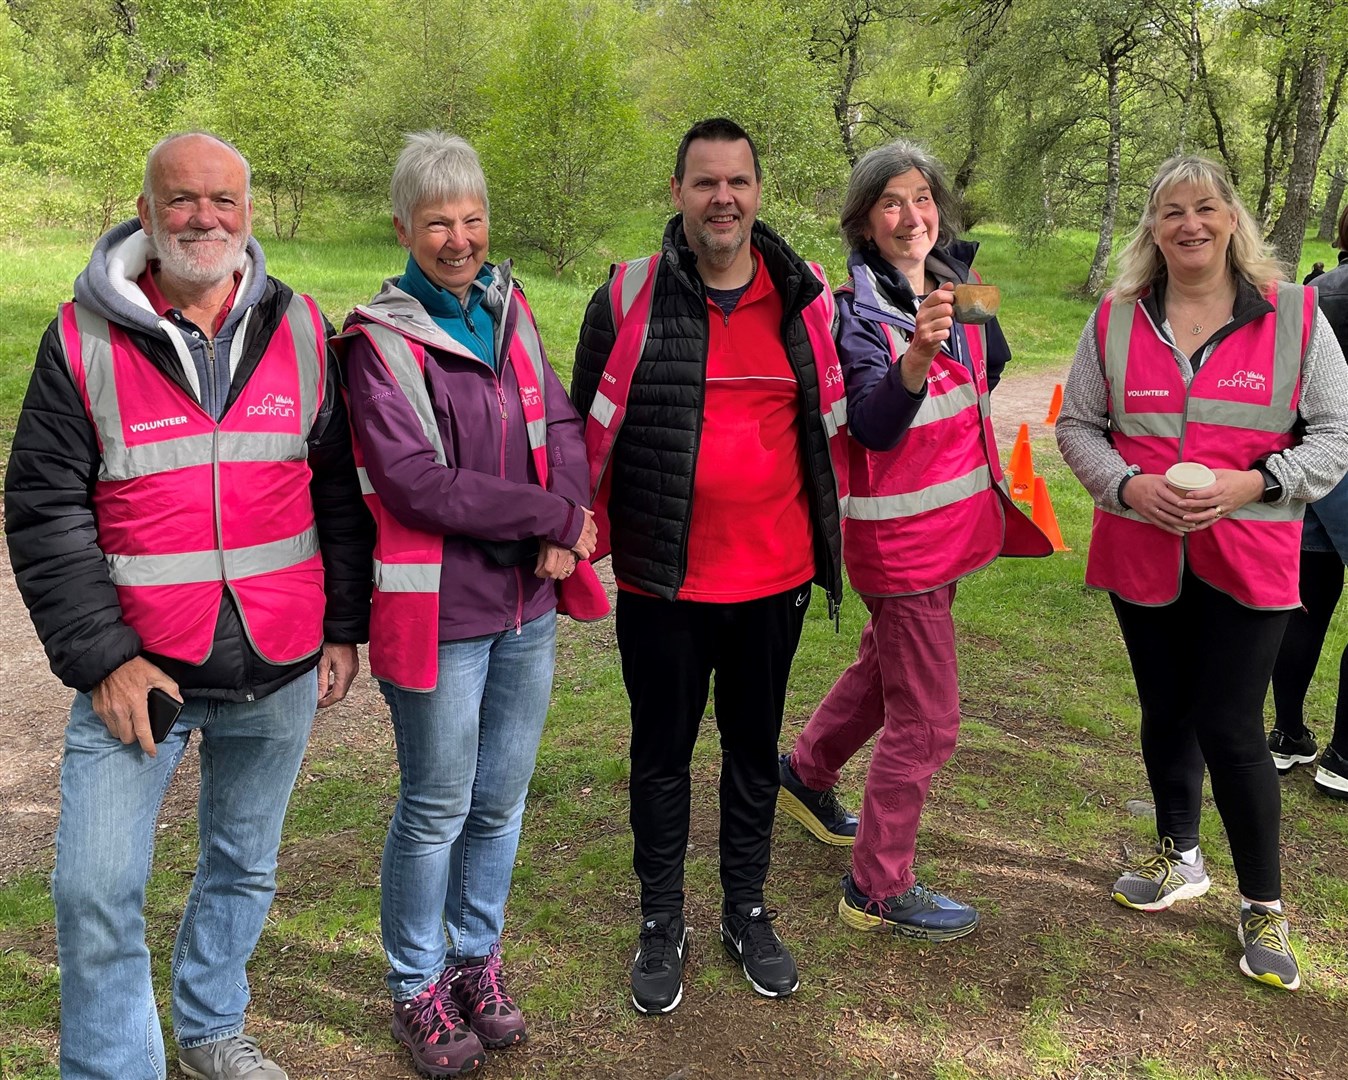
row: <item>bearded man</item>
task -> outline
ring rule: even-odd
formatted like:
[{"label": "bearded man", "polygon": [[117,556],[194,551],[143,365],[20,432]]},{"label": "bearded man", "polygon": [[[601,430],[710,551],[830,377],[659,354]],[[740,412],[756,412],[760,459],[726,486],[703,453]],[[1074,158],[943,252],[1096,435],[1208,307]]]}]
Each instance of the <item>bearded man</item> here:
[{"label": "bearded man", "polygon": [[356,645],[367,636],[374,529],[361,501],[346,415],[326,343],[331,330],[313,301],[266,275],[262,249],[252,238],[248,164],[234,147],[213,135],[198,132],[168,136],[149,154],[137,217],[104,235],[42,341],[16,431],[5,484],[5,526],[16,579],[56,675],[76,692],[65,734],[53,891],[61,983],[61,1075],[64,1080],[163,1080],[167,1066],[145,938],[144,901],[161,799],[194,731],[200,733],[199,861],[173,951],[170,1001],[181,1070],[197,1080],[284,1080],[286,1073],[243,1032],[249,989],[246,968],[270,906],[283,816],[317,708],[342,700],[358,668]]},{"label": "bearded man", "polygon": [[610,538],[617,584],[616,631],[632,722],[630,812],[643,915],[631,978],[631,1001],[642,1014],[669,1013],[681,1000],[688,932],[684,917],[684,865],[689,833],[691,756],[714,676],[715,717],[721,740],[720,816],[721,944],[757,993],[783,998],[798,988],[798,969],[763,898],[779,777],[777,749],[790,670],[814,582],[826,590],[831,617],[842,595],[838,478],[846,476],[845,398],[832,332],[833,300],[822,274],[757,218],[762,188],[757,150],[742,126],[718,117],[692,126],[678,148],[670,190],[675,209],[659,253],[618,266],[586,310],[573,370],[572,399],[587,421],[587,443],[602,543]]}]

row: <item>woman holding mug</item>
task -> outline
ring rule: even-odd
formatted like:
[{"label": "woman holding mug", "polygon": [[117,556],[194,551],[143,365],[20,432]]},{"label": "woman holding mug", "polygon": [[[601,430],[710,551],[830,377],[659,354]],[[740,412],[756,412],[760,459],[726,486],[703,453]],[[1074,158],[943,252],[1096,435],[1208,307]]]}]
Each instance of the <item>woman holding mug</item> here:
[{"label": "woman holding mug", "polygon": [[[871,617],[862,634],[858,656],[823,700],[789,754],[781,755],[779,806],[824,842],[853,847],[851,872],[843,878],[839,915],[850,926],[937,941],[961,937],[978,925],[976,910],[916,883],[912,867],[920,815],[933,776],[954,751],[960,718],[952,605],[958,580],[1004,554],[1048,555],[1052,546],[1004,492],[989,410],[990,395],[1010,354],[996,318],[981,326],[957,323],[956,287],[978,280],[969,267],[978,245],[957,240],[957,203],[935,158],[916,144],[900,140],[868,152],[853,170],[840,222],[849,254],[850,279],[838,292],[838,347],[848,404],[850,494],[843,529],[845,566]],[[841,807],[833,791],[843,765],[876,734],[860,821]]]},{"label": "woman holding mug", "polygon": [[[1157,911],[1206,892],[1210,885],[1198,844],[1204,766],[1230,843],[1241,895],[1237,933],[1243,945],[1241,972],[1269,985],[1295,991],[1301,982],[1281,902],[1280,793],[1263,728],[1262,706],[1288,615],[1299,603],[1297,588],[1301,518],[1305,503],[1328,492],[1348,468],[1348,376],[1338,344],[1315,304],[1314,290],[1288,282],[1218,164],[1186,155],[1165,162],[1150,184],[1142,220],[1121,257],[1118,278],[1082,332],[1056,431],[1062,455],[1097,503],[1085,583],[1109,591],[1134,673],[1141,709],[1141,746],[1156,808],[1158,849],[1117,879],[1113,899],[1136,910]],[[1164,475],[1182,459],[1209,467],[1212,483],[1181,493]]]}]

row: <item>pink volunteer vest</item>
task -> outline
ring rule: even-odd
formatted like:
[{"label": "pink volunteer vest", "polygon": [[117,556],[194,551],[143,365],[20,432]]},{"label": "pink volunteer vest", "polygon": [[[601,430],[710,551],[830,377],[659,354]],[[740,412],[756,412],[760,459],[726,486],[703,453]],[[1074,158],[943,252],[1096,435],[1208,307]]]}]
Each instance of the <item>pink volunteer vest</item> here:
[{"label": "pink volunteer vest", "polygon": [[[634,375],[644,350],[649,328],[650,307],[661,255],[657,254],[617,265],[610,281],[610,303],[616,338],[587,418],[585,437],[599,544],[591,559],[600,559],[611,551],[607,506],[610,478],[606,468],[623,421]],[[825,288],[802,314],[815,365],[820,398],[819,411],[828,440],[831,464],[840,506],[845,504],[847,492],[846,403],[842,374],[832,333],[835,305],[821,266],[811,263],[809,267]]]},{"label": "pink volunteer vest", "polygon": [[323,573],[310,497],[307,437],[322,403],[326,340],[321,315],[312,299],[295,293],[255,372],[218,423],[139,351],[125,331],[76,304],[62,305],[59,319],[66,360],[97,435],[102,460],[92,499],[100,544],[126,621],[139,634],[147,651],[200,665],[210,653],[223,589],[233,594],[250,640],[262,657],[275,665],[297,661],[316,652],[322,643]]},{"label": "pink volunteer vest", "polygon": [[[927,377],[927,395],[899,445],[888,451],[871,451],[849,438],[850,491],[843,534],[845,563],[853,587],[862,594],[878,596],[910,595],[937,589],[987,565],[999,555],[1045,556],[1053,550],[1047,538],[1012,504],[1006,494],[991,419],[983,326],[965,326],[969,360],[968,366],[946,348],[937,355]],[[898,361],[908,345],[890,324],[879,323],[889,344],[891,364]]]},{"label": "pink volunteer vest", "polygon": [[[409,691],[428,692],[435,688],[438,676],[439,607],[444,536],[407,527],[387,512],[367,477],[359,438],[355,439],[355,457],[364,496],[376,523],[374,586],[371,617],[370,664],[373,675]],[[520,310],[507,356],[516,378],[534,469],[540,486],[547,488],[549,472],[546,439],[547,420],[541,384],[544,355],[532,313],[517,287],[511,293]],[[350,329],[364,335],[412,405],[441,465],[447,461],[424,378],[427,343],[380,322],[363,322]],[[585,621],[601,618],[609,611],[607,596],[592,567],[583,561],[571,577],[559,583],[559,612]]]},{"label": "pink volunteer vest", "polygon": [[[1139,302],[1117,304],[1107,295],[1097,312],[1097,335],[1107,386],[1112,443],[1126,462],[1148,473],[1161,473],[1180,459],[1200,462],[1214,469],[1248,470],[1259,458],[1294,446],[1302,362],[1316,314],[1315,290],[1282,282],[1268,297],[1276,311],[1246,324],[1217,344],[1186,388],[1174,354]],[[1185,560],[1199,578],[1251,608],[1287,609],[1299,606],[1298,581],[1302,502],[1280,507],[1254,502],[1227,515],[1207,529],[1181,538],[1161,531],[1133,512],[1095,511],[1085,582],[1140,605],[1168,605],[1178,596]]]}]

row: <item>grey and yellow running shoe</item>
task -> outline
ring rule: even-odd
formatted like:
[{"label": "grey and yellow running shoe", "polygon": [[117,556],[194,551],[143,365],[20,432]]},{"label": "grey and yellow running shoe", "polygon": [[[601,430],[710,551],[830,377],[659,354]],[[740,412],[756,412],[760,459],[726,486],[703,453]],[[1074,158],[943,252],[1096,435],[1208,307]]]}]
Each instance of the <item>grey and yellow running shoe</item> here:
[{"label": "grey and yellow running shoe", "polygon": [[1174,847],[1171,839],[1167,837],[1159,845],[1155,854],[1144,859],[1117,879],[1113,888],[1113,898],[1122,905],[1145,912],[1156,912],[1166,909],[1177,901],[1199,897],[1208,891],[1210,883],[1200,851],[1193,865],[1185,863]]},{"label": "grey and yellow running shoe", "polygon": [[1299,966],[1289,943],[1287,917],[1280,911],[1275,911],[1259,904],[1254,904],[1242,910],[1237,934],[1245,951],[1238,965],[1244,974],[1258,981],[1289,991],[1296,991],[1300,985]]}]

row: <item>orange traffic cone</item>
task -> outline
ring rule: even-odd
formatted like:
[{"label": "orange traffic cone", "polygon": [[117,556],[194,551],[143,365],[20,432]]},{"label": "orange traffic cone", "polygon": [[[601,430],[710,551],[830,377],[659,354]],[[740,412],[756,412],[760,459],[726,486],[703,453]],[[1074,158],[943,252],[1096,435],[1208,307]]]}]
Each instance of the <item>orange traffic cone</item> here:
[{"label": "orange traffic cone", "polygon": [[1028,437],[1028,425],[1022,424],[1014,446],[1010,460],[1011,488],[1012,499],[1029,503],[1033,501],[1034,472],[1031,448]]},{"label": "orange traffic cone", "polygon": [[1041,477],[1035,477],[1032,516],[1034,523],[1052,543],[1054,551],[1058,552],[1071,550],[1064,542],[1049,495],[1045,480]]},{"label": "orange traffic cone", "polygon": [[1048,426],[1053,426],[1058,418],[1061,411],[1063,400],[1063,388],[1062,384],[1055,384],[1052,395],[1048,413],[1044,423]]}]

